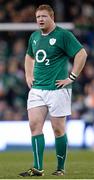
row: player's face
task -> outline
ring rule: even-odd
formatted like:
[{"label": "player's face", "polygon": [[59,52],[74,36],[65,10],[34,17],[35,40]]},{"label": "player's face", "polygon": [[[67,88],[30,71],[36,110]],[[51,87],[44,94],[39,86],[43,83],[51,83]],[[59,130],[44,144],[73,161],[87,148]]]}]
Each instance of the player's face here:
[{"label": "player's face", "polygon": [[40,10],[36,12],[36,20],[39,27],[42,31],[49,32],[54,22],[53,16],[52,18],[47,10],[41,10],[40,12]]}]

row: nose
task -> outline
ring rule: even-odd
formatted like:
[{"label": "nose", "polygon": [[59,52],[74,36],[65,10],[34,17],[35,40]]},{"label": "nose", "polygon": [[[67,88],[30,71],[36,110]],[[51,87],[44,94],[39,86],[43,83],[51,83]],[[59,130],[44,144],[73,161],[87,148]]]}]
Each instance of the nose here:
[{"label": "nose", "polygon": [[43,21],[43,17],[41,16],[39,16],[38,19],[39,21]]}]

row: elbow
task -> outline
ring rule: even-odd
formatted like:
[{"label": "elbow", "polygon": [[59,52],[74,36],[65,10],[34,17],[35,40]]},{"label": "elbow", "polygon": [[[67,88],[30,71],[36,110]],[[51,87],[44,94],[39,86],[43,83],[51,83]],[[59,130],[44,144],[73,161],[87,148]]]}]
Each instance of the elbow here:
[{"label": "elbow", "polygon": [[76,55],[77,58],[78,56],[78,60],[80,58],[86,60],[87,58],[87,53],[85,49],[83,47]]},{"label": "elbow", "polygon": [[84,48],[80,50],[77,55],[78,57],[78,59],[82,59],[82,60],[85,64],[87,57],[87,53],[85,49]]},{"label": "elbow", "polygon": [[87,59],[87,55],[88,57],[86,50],[84,50],[84,58]]},{"label": "elbow", "polygon": [[87,57],[87,53],[85,49],[80,50],[83,51],[81,53],[84,60],[86,61]]}]

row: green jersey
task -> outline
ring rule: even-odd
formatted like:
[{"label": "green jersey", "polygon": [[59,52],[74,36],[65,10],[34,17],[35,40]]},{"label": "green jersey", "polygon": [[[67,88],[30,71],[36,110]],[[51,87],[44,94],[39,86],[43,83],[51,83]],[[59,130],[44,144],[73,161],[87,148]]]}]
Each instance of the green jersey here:
[{"label": "green jersey", "polygon": [[62,80],[67,78],[68,76],[68,62],[70,57],[74,57],[79,50],[83,47],[75,37],[72,33],[67,30],[61,28],[57,26],[56,27],[52,32],[51,32],[47,35],[42,35],[41,31],[40,30],[36,31],[30,36],[27,52],[28,55],[35,59],[34,70],[34,76],[35,82],[34,80],[33,88],[41,89],[46,90],[53,90],[57,89],[56,84],[55,86],[56,80]]}]

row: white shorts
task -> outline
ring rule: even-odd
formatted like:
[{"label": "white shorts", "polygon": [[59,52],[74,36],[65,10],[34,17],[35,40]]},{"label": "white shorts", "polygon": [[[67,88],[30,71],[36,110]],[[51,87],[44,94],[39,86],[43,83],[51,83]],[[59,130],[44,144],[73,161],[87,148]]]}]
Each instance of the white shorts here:
[{"label": "white shorts", "polygon": [[36,89],[32,88],[29,92],[28,96],[27,107],[28,110],[35,107],[42,106],[47,106],[48,110],[50,115],[56,117],[66,116],[71,114],[71,91],[72,93],[71,89],[66,89],[66,88],[55,90],[46,90]]}]

